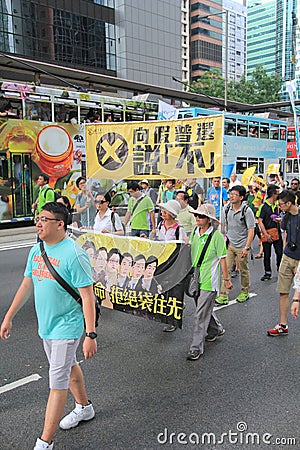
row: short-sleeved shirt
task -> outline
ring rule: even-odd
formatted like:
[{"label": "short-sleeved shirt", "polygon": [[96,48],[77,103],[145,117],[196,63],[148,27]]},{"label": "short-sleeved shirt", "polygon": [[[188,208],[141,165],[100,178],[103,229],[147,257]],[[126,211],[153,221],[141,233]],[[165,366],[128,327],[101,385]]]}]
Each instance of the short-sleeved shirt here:
[{"label": "short-sleeved shirt", "polygon": [[[34,289],[35,305],[38,322],[38,330],[39,336],[43,339],[76,339],[80,337],[84,330],[84,324],[82,308],[76,301],[52,276],[42,258],[39,244],[37,244],[30,250],[24,275],[26,277],[32,278]],[[50,261],[58,273],[75,289],[88,286],[93,283],[92,276],[92,269],[88,256],[84,250],[70,238],[67,238],[54,245],[50,246],[44,243],[45,249]]]},{"label": "short-sleeved shirt", "polygon": [[[200,289],[213,292],[214,291],[218,291],[220,286],[220,259],[226,257],[226,246],[224,236],[217,230],[215,230],[207,249],[203,260],[200,267]],[[211,226],[202,236],[200,236],[198,226],[190,237],[192,263],[193,267],[196,267],[202,251],[210,233],[214,230]]]},{"label": "short-sleeved shirt", "polygon": [[128,211],[132,213],[133,212],[131,219],[131,228],[134,230],[149,230],[148,215],[149,212],[154,210],[154,206],[152,200],[147,196],[143,195],[140,201],[139,199],[137,205],[135,209],[133,208],[137,201],[137,200],[131,196],[128,202]]},{"label": "short-sleeved shirt", "polygon": [[[293,215],[288,213],[287,212],[288,216],[286,218],[284,217],[281,224],[281,229],[287,233],[286,240],[286,245],[284,249],[284,254],[289,257],[296,260],[300,260],[300,214]],[[291,250],[288,244],[290,242],[295,243],[297,247],[295,250]]]},{"label": "short-sleeved shirt", "polygon": [[37,214],[41,214],[40,213],[44,205],[48,202],[54,202],[55,200],[55,195],[53,189],[48,186],[50,185],[46,184],[39,192],[38,197]]},{"label": "short-sleeved shirt", "polygon": [[[226,233],[232,246],[240,249],[245,247],[247,241],[249,229],[255,228],[255,218],[253,212],[249,206],[242,203],[240,208],[238,211],[234,211],[231,204],[224,206],[222,210],[221,217],[221,222],[225,225]],[[225,214],[226,210],[228,212]]]},{"label": "short-sleeved shirt", "polygon": [[196,220],[194,214],[188,212],[194,209],[190,207],[192,206],[187,205],[187,207],[183,209],[181,209],[177,216],[177,219],[179,223],[183,226],[187,233],[191,233],[196,224]]},{"label": "short-sleeved shirt", "polygon": [[278,224],[273,220],[269,217],[273,214],[279,215],[280,213],[277,201],[273,204],[272,204],[266,199],[264,203],[260,206],[257,212],[256,216],[262,220],[266,230],[273,228],[278,228]]},{"label": "short-sleeved shirt", "polygon": [[[87,209],[80,213],[80,220],[83,227],[89,227],[93,226],[95,218],[96,212],[96,210],[92,203],[91,201]],[[76,199],[75,204],[80,206],[81,207],[85,206],[88,199],[89,201],[90,197],[84,195],[80,192],[76,197]]]},{"label": "short-sleeved shirt", "polygon": [[123,230],[122,224],[120,218],[118,214],[114,212],[114,222],[115,226],[113,226],[112,219],[112,211],[108,208],[102,219],[100,218],[99,213],[96,214],[95,221],[93,229],[96,231],[101,232],[103,229],[107,229],[110,233],[117,231]]},{"label": "short-sleeved shirt", "polygon": [[[223,186],[221,192],[221,186],[217,189],[213,186],[208,189],[206,198],[208,202],[214,206],[216,211],[216,217],[218,218],[220,217],[220,213],[221,201],[222,200],[222,205],[223,205],[223,201],[227,201],[228,199],[228,194],[225,188]],[[221,199],[220,200],[220,195],[222,195],[222,199]]]}]

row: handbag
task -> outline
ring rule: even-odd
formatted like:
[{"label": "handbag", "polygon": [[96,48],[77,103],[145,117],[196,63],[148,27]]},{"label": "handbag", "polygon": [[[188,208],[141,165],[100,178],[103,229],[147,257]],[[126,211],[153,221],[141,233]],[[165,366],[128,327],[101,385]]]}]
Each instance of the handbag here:
[{"label": "handbag", "polygon": [[[43,241],[41,241],[40,244],[41,255],[48,269],[56,281],[74,298],[76,302],[80,304],[82,307],[82,299],[80,295],[60,276],[51,263],[46,253],[44,246]],[[100,313],[100,307],[97,299],[95,297],[95,325],[97,328],[99,319]]]},{"label": "handbag", "polygon": [[[271,228],[266,230],[267,234],[269,234],[273,242],[279,240],[279,232],[278,228]],[[264,235],[262,235],[261,238],[262,242],[268,242],[267,237]]]},{"label": "handbag", "polygon": [[187,274],[185,285],[185,293],[189,296],[194,298],[194,299],[198,298],[198,297],[200,293],[200,267],[203,261],[206,251],[211,240],[214,232],[214,229],[209,235],[207,239],[200,255],[196,266],[192,267],[191,271]]}]

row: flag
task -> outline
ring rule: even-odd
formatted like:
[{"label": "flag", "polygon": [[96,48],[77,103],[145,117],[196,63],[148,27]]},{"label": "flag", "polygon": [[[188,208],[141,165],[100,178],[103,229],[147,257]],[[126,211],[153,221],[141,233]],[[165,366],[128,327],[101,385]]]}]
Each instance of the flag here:
[{"label": "flag", "polygon": [[173,106],[167,103],[160,100],[159,101],[158,120],[173,120],[177,119],[178,115],[178,110]]},{"label": "flag", "polygon": [[286,83],[286,88],[289,94],[290,99],[293,112],[294,116],[295,131],[296,141],[296,152],[297,156],[300,155],[300,150],[299,131],[298,120],[295,105],[294,91],[296,90],[295,85],[295,80],[291,80]]},{"label": "flag", "polygon": [[247,186],[252,183],[251,182],[254,174],[256,170],[256,166],[250,166],[252,167],[248,167],[243,173],[241,178],[241,182],[243,186]]}]

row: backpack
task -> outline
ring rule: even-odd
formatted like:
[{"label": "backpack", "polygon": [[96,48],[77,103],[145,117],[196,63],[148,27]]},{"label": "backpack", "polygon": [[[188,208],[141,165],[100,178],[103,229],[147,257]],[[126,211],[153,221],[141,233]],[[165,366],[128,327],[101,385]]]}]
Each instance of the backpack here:
[{"label": "backpack", "polygon": [[[179,240],[180,228],[181,228],[183,227],[179,224],[177,228],[175,230],[175,236],[176,240]],[[162,225],[162,221],[161,221],[158,226],[158,230],[160,230]]]},{"label": "backpack", "polygon": [[[111,213],[111,221],[114,231],[116,231],[115,220],[116,220],[115,216],[115,212],[113,210]],[[126,235],[126,228],[124,224],[122,222],[123,232],[124,230],[124,235]]]},{"label": "backpack", "polygon": [[[247,227],[246,218],[245,220],[245,215],[246,211],[250,208],[251,209],[247,204],[243,204],[242,207],[241,212],[241,216],[240,220],[244,222],[245,226],[246,227]],[[228,228],[228,215],[230,207],[230,203],[226,204],[226,205],[224,209],[225,215],[226,228],[227,226]]]},{"label": "backpack", "polygon": [[[165,203],[168,201],[167,198],[166,191],[168,190],[164,190],[162,194],[162,202]],[[175,198],[176,200],[177,190],[174,190],[173,193],[172,199],[174,200]]]},{"label": "backpack", "polygon": [[188,204],[194,209],[196,210],[198,206],[199,202],[199,199],[198,194],[191,189],[189,189],[188,188],[187,193],[189,196],[188,200]]},{"label": "backpack", "polygon": [[60,194],[51,188],[49,186],[45,191],[44,193],[43,191],[43,195],[46,201],[46,196],[48,191],[51,190],[54,192],[54,199],[55,203],[60,197]]}]

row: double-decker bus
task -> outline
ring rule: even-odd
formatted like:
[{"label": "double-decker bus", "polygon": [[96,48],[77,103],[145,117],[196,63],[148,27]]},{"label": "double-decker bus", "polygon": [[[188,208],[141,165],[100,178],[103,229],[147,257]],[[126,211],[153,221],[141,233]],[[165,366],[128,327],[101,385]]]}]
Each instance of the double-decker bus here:
[{"label": "double-decker bus", "polygon": [[224,112],[217,110],[204,109],[195,107],[196,108],[182,108],[178,110],[178,119],[194,117],[202,117],[210,115],[224,114],[224,130],[223,167],[234,165],[234,169],[237,174],[242,174],[244,170],[251,166],[256,166],[256,174],[263,177],[269,164],[280,164],[281,170],[284,171],[284,165],[286,154],[287,130],[287,124],[285,121],[270,119],[262,117],[239,114]]},{"label": "double-decker bus", "polygon": [[[293,177],[299,179],[299,161],[300,155],[297,155],[296,135],[296,131],[294,126],[289,126],[288,129],[287,141],[286,154],[286,179],[289,183]],[[299,131],[300,134],[300,128]]]},{"label": "double-decker bus", "polygon": [[[47,173],[50,177],[50,186],[67,195],[71,200],[75,198],[77,191],[75,180],[81,171],[84,175],[85,147],[85,138],[84,127],[85,122],[128,121],[157,120],[158,103],[147,102],[102,95],[95,93],[85,93],[69,90],[3,81],[0,86],[0,224],[10,222],[29,221],[33,219],[31,206],[38,193],[38,188],[35,182],[39,173]],[[106,179],[98,182],[107,183]],[[108,186],[102,187],[107,190]]]}]

